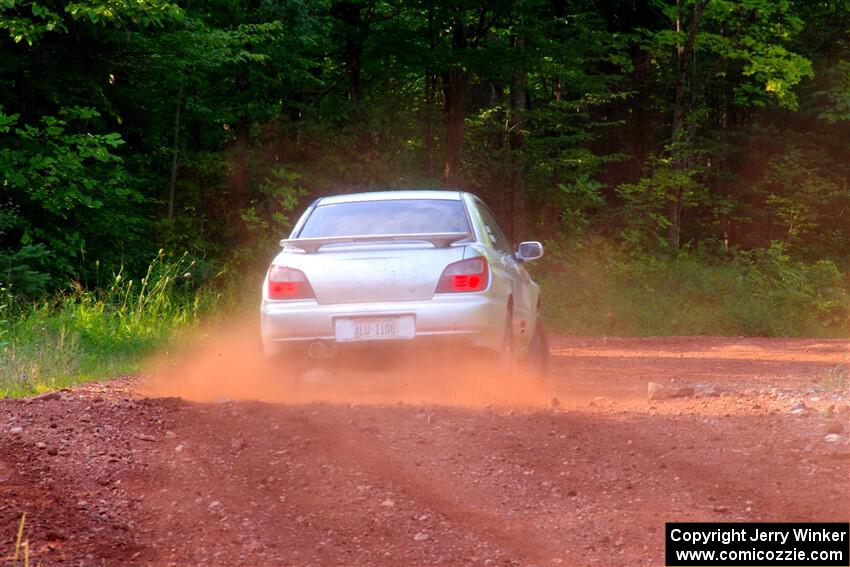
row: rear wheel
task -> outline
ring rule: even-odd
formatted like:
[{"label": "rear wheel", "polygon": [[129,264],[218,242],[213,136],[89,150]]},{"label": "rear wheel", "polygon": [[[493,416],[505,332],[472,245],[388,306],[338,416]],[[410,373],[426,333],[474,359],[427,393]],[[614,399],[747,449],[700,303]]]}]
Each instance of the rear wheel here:
[{"label": "rear wheel", "polygon": [[525,371],[533,377],[543,381],[547,379],[548,375],[550,354],[545,330],[541,320],[537,320],[534,332],[528,346],[528,351],[523,363]]},{"label": "rear wheel", "polygon": [[498,364],[499,370],[502,374],[511,375],[516,371],[516,364],[513,341],[512,322],[512,312],[510,302],[507,311],[503,335],[502,346],[499,353]]}]

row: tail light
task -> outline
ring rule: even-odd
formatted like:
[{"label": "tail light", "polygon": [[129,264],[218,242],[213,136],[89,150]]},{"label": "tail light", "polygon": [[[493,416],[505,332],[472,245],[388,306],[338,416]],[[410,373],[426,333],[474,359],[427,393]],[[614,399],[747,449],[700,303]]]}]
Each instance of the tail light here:
[{"label": "tail light", "polygon": [[474,292],[486,289],[489,282],[489,266],[485,257],[475,257],[450,264],[445,268],[437,286],[436,293]]},{"label": "tail light", "polygon": [[302,271],[292,268],[272,265],[269,270],[268,275],[268,299],[281,300],[310,299],[316,297],[306,276]]}]

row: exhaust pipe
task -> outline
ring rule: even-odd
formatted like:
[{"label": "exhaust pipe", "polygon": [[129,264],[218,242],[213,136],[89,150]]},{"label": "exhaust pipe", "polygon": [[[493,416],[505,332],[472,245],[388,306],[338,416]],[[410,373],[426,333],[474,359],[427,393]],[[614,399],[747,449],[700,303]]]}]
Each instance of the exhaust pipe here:
[{"label": "exhaust pipe", "polygon": [[337,353],[337,349],[335,344],[320,340],[316,340],[309,344],[307,353],[310,358],[319,360],[333,358]]}]

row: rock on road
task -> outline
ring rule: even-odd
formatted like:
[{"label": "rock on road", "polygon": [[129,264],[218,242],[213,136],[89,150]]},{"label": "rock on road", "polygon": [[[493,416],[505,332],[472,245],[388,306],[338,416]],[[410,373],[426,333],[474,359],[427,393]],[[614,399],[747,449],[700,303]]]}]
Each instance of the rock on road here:
[{"label": "rock on road", "polygon": [[[173,397],[144,397],[131,379],[84,386],[52,396],[23,400],[0,400],[0,557],[9,559],[23,511],[31,564],[52,565],[663,565],[665,521],[846,521],[850,514],[850,447],[848,441],[847,341],[696,338],[642,339],[552,338],[555,404],[497,404],[474,407],[433,403],[274,403],[254,401],[193,402]],[[647,399],[649,381],[690,394],[669,399]]]}]

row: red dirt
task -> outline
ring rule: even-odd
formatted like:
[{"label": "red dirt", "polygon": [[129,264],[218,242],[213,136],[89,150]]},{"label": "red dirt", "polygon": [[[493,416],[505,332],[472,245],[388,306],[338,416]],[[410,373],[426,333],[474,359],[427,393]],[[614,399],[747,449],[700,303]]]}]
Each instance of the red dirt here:
[{"label": "red dirt", "polygon": [[[31,565],[310,565],[663,565],[664,521],[847,521],[850,516],[850,451],[847,413],[839,417],[844,429],[837,443],[824,441],[827,406],[848,404],[847,341],[696,338],[656,339],[552,339],[554,387],[561,407],[549,410],[547,391],[502,383],[488,392],[486,378],[438,380],[428,368],[399,386],[394,370],[358,374],[357,386],[332,384],[293,392],[277,387],[260,401],[213,401],[222,394],[232,399],[258,397],[247,390],[213,389],[200,396],[197,381],[173,382],[146,391],[178,393],[199,401],[142,395],[138,379],[124,379],[62,392],[59,400],[0,400],[0,558],[10,559],[20,515],[25,511]],[[647,381],[677,385],[711,385],[721,394],[647,401]],[[247,362],[240,368],[223,371],[231,381],[267,389],[270,383],[251,374],[260,370]],[[789,409],[800,399],[811,409],[793,415]],[[213,363],[202,372],[220,387]]]}]

